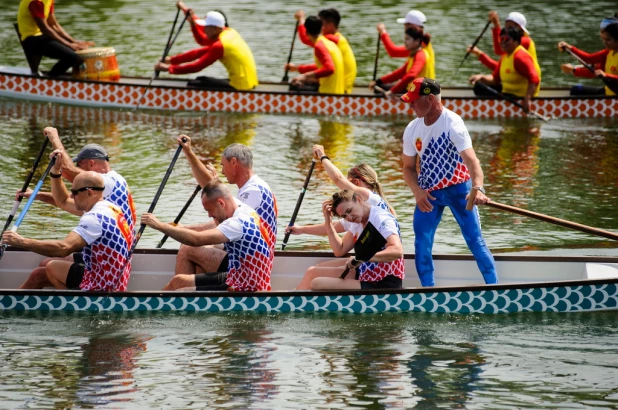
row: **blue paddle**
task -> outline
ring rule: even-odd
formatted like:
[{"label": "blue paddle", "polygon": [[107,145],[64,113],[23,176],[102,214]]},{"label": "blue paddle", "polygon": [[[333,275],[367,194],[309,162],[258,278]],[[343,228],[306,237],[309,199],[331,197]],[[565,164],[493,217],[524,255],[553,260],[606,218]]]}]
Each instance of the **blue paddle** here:
[{"label": "blue paddle", "polygon": [[[16,232],[24,218],[29,209],[31,205],[34,201],[43,184],[44,181],[47,177],[51,169],[54,165],[56,161],[56,157],[54,156],[35,187],[31,195],[23,209],[21,211],[15,223],[11,229],[12,232]],[[3,244],[0,248],[0,259],[1,259],[8,245]]]}]

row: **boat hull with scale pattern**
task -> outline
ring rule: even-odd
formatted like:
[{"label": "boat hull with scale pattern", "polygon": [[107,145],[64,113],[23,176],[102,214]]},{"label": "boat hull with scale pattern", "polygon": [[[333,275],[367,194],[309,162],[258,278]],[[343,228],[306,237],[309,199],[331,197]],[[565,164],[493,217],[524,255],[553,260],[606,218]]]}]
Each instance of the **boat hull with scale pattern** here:
[{"label": "boat hull with scale pattern", "polygon": [[277,252],[272,275],[273,291],[252,293],[246,292],[164,292],[159,290],[172,278],[176,255],[175,250],[137,250],[133,258],[133,268],[128,292],[108,293],[50,290],[15,290],[44,257],[30,252],[9,248],[0,262],[0,310],[83,311],[180,311],[213,312],[243,311],[258,312],[339,312],[362,313],[397,312],[471,313],[491,314],[519,312],[577,312],[607,310],[618,310],[618,257],[495,256],[501,285],[484,285],[475,262],[471,257],[460,255],[436,255],[436,288],[421,288],[417,278],[412,255],[406,255],[406,278],[403,289],[372,291],[338,291],[324,292],[290,291],[300,280],[306,268],[319,262],[333,258],[332,254],[317,252]]},{"label": "boat hull with scale pattern", "polygon": [[[352,94],[342,95],[290,92],[286,83],[264,83],[249,91],[215,91],[190,86],[187,79],[177,78],[161,78],[154,80],[149,88],[150,78],[124,77],[116,82],[73,79],[69,77],[57,78],[33,76],[27,69],[7,67],[0,67],[0,96],[19,99],[98,107],[141,109],[259,113],[357,116],[414,115],[408,105],[400,101],[392,101],[371,92],[365,87],[355,87]],[[618,115],[618,98],[599,96],[570,96],[567,88],[543,88],[538,98],[533,99],[533,108],[541,115],[552,118],[614,117]],[[516,106],[500,99],[474,96],[470,88],[446,88],[442,90],[443,105],[465,118],[516,118],[525,116],[522,110]]]}]

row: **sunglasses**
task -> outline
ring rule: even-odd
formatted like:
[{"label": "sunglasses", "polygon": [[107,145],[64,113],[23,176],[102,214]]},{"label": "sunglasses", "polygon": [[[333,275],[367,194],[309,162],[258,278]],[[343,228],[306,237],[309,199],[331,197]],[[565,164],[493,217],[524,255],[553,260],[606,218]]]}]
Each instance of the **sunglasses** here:
[{"label": "sunglasses", "polygon": [[73,196],[77,196],[79,193],[91,189],[89,190],[98,191],[104,191],[105,188],[103,187],[81,187],[83,188],[76,189],[72,189],[70,190]]}]

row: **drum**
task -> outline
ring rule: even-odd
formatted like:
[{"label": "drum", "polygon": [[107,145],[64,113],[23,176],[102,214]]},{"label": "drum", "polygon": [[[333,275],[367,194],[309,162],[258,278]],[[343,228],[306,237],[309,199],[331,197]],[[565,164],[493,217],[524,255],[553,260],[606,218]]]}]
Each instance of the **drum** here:
[{"label": "drum", "polygon": [[114,48],[110,47],[98,47],[75,51],[83,59],[83,63],[79,66],[73,68],[73,77],[81,79],[109,81],[118,81],[120,78],[120,73],[117,62]]}]

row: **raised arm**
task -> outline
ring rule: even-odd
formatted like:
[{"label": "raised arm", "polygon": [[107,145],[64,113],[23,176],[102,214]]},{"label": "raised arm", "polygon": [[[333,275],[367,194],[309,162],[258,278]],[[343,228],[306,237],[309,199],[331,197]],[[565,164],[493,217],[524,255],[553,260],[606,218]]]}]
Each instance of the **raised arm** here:
[{"label": "raised arm", "polygon": [[199,185],[203,187],[210,181],[218,178],[216,169],[210,164],[204,165],[193,151],[191,147],[191,138],[185,135],[180,135],[178,138],[178,143],[183,147],[183,151],[188,161],[193,175],[196,179]]},{"label": "raised arm", "polygon": [[313,150],[314,156],[319,159],[332,182],[341,190],[350,190],[361,196],[365,201],[369,199],[371,192],[368,188],[358,186],[349,181],[345,175],[338,169],[326,155],[322,145],[314,145]]}]

